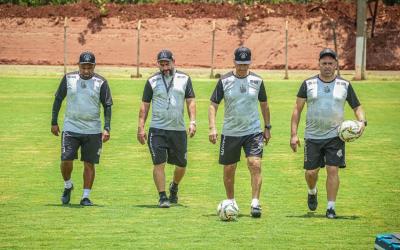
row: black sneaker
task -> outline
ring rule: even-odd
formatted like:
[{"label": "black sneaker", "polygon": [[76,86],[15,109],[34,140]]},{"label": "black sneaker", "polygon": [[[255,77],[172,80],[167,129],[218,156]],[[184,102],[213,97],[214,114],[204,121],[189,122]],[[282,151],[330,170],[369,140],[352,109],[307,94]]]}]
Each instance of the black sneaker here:
[{"label": "black sneaker", "polygon": [[317,197],[317,193],[313,195],[312,194],[308,194],[308,206],[311,211],[315,211],[317,209],[318,203]]},{"label": "black sneaker", "polygon": [[170,203],[167,197],[161,197],[159,200],[159,208],[168,208],[170,207]]},{"label": "black sneaker", "polygon": [[260,218],[262,213],[262,209],[260,205],[259,205],[255,207],[251,207],[251,216],[254,218]]},{"label": "black sneaker", "polygon": [[72,190],[73,190],[73,186],[72,184],[71,188],[67,189],[69,188],[64,188],[64,190],[61,198],[62,204],[69,204]]},{"label": "black sneaker", "polygon": [[80,201],[80,205],[85,206],[93,206],[93,204],[90,200],[89,198],[84,198]]},{"label": "black sneaker", "polygon": [[327,209],[326,213],[326,217],[329,219],[336,219],[337,217],[334,209],[332,208],[328,209]]},{"label": "black sneaker", "polygon": [[178,186],[173,187],[173,183],[171,182],[169,186],[169,193],[170,191],[169,201],[170,203],[174,203],[174,204],[178,203],[178,195],[177,197],[178,190]]}]

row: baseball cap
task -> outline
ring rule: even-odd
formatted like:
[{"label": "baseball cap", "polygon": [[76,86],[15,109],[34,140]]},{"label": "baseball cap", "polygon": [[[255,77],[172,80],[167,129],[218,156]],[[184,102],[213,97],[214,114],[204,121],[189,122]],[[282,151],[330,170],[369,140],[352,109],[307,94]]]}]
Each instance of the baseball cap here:
[{"label": "baseball cap", "polygon": [[79,64],[96,64],[95,57],[93,53],[89,51],[88,51],[81,53],[79,59]]},{"label": "baseball cap", "polygon": [[171,51],[164,49],[160,51],[157,56],[157,61],[163,61],[161,60],[168,61],[173,61],[174,59],[173,60],[173,55]]},{"label": "baseball cap", "polygon": [[249,48],[244,47],[240,47],[235,50],[234,55],[236,64],[250,64],[251,62],[251,52]]},{"label": "baseball cap", "polygon": [[329,56],[336,60],[337,60],[337,55],[335,51],[331,49],[327,48],[324,49],[320,52],[319,59],[323,58],[325,56]]}]

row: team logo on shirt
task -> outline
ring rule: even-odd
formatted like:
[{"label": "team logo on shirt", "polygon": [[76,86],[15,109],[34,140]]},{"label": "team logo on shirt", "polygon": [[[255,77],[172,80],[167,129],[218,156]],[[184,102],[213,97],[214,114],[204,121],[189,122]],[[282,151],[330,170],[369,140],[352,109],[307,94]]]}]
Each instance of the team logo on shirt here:
[{"label": "team logo on shirt", "polygon": [[242,85],[240,87],[240,91],[241,93],[245,93],[246,91],[246,86]]},{"label": "team logo on shirt", "polygon": [[327,93],[331,92],[330,91],[330,90],[329,86],[325,86],[324,88],[324,92]]},{"label": "team logo on shirt", "polygon": [[81,87],[84,88],[86,88],[87,87],[86,82],[82,81],[81,83]]},{"label": "team logo on shirt", "polygon": [[259,84],[259,81],[257,80],[250,80],[250,83],[257,85]]}]

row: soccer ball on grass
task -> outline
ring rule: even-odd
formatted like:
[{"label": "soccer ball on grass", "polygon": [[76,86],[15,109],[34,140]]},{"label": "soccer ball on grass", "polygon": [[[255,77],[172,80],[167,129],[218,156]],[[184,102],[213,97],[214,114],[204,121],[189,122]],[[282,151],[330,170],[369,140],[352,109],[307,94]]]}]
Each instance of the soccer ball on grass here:
[{"label": "soccer ball on grass", "polygon": [[231,201],[227,200],[225,200],[220,202],[217,208],[217,214],[222,221],[234,221],[237,219],[239,211],[238,207]]}]

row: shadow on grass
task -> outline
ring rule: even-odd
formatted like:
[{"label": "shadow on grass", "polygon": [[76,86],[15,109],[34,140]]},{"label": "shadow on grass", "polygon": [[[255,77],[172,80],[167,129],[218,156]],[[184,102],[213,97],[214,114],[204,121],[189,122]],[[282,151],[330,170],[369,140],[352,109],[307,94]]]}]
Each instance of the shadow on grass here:
[{"label": "shadow on grass", "polygon": [[[292,218],[325,218],[327,217],[323,214],[317,214],[314,212],[309,212],[303,215],[291,215],[285,217]],[[354,215],[348,216],[344,215],[342,216],[338,215],[336,219],[333,220],[355,220],[361,218],[358,216]]]},{"label": "shadow on grass", "polygon": [[[61,204],[46,204],[45,206],[59,207],[72,208],[84,208],[86,207],[79,204],[65,204],[67,205]],[[102,205],[94,204],[91,206],[85,206],[88,207],[105,207]]]},{"label": "shadow on grass", "polygon": [[[148,205],[150,204],[140,204],[132,206],[135,207],[140,208],[144,208],[155,209],[155,208],[159,209],[158,205],[154,204]],[[181,204],[171,204],[170,208],[178,207],[181,208],[186,208],[189,207]]]},{"label": "shadow on grass", "polygon": [[[211,213],[213,214],[207,214],[201,215],[204,217],[214,217],[218,218],[218,215],[215,213]],[[244,214],[240,214],[236,217],[241,218],[246,218],[244,217],[252,218],[251,215]]]}]

